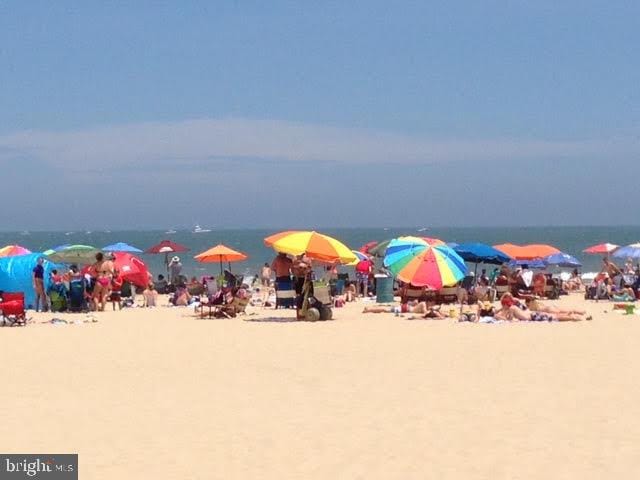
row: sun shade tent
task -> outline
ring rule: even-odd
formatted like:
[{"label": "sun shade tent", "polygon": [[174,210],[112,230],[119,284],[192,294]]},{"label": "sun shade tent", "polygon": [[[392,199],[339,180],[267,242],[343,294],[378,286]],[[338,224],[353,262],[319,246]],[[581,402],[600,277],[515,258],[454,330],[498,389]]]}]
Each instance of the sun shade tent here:
[{"label": "sun shade tent", "polygon": [[44,275],[45,291],[50,287],[49,280],[52,269],[60,268],[50,261],[43,255],[39,253],[33,253],[24,255],[0,258],[0,290],[8,292],[23,292],[25,296],[25,303],[28,307],[32,307],[35,302],[35,292],[33,288],[33,268],[36,266],[38,258],[43,257],[45,260],[43,264],[44,270]]}]

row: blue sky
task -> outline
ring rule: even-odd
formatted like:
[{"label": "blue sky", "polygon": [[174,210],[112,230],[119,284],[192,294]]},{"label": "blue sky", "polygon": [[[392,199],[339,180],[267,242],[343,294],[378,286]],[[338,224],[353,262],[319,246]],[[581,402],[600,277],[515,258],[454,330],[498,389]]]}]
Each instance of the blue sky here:
[{"label": "blue sky", "polygon": [[[7,181],[0,198],[15,205],[10,213],[0,213],[0,222],[9,229],[98,228],[161,227],[198,223],[214,226],[317,226],[623,224],[639,223],[626,207],[640,177],[640,66],[637,61],[639,2],[540,1],[356,2],[139,2],[0,2],[0,157]],[[51,216],[49,202],[73,205],[74,215]],[[127,216],[121,210],[99,206],[126,204]]]}]

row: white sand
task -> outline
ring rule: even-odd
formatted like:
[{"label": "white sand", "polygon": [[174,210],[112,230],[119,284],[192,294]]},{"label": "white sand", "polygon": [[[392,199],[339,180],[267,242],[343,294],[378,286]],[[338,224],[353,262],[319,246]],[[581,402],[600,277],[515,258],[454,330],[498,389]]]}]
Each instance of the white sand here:
[{"label": "white sand", "polygon": [[[0,448],[2,452],[79,453],[81,479],[333,479],[542,479],[630,479],[640,476],[640,397],[637,358],[640,347],[640,317],[611,313],[611,303],[588,304],[595,320],[581,323],[460,324],[453,321],[408,320],[388,314],[360,314],[362,303],[335,310],[336,322],[250,322],[241,320],[196,320],[184,309],[134,309],[98,314],[99,323],[57,326],[46,324],[0,329],[0,345],[4,360]],[[272,315],[292,317],[292,312],[250,309],[252,319]],[[583,305],[578,295],[560,303]],[[53,314],[39,314],[37,320],[52,318]],[[81,316],[55,315],[73,319]]]}]

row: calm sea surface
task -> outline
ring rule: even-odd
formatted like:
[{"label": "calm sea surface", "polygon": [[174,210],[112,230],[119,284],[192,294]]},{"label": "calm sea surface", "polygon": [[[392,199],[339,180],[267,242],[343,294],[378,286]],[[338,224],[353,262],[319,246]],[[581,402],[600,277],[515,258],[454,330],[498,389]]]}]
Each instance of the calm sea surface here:
[{"label": "calm sea surface", "polygon": [[[28,234],[17,232],[0,232],[0,246],[8,244],[20,244],[35,252],[44,250],[63,244],[86,244],[101,248],[109,244],[122,241],[144,250],[163,239],[168,239],[186,246],[191,250],[179,255],[184,266],[184,273],[189,276],[193,275],[200,276],[208,272],[215,273],[220,267],[216,264],[200,264],[193,260],[193,256],[219,243],[247,253],[250,257],[247,261],[232,265],[232,271],[239,273],[257,272],[263,263],[272,259],[274,255],[272,250],[264,246],[263,238],[276,232],[269,230],[219,230],[206,233],[195,233],[183,231],[168,235],[161,231],[124,231],[102,232],[32,232]],[[599,270],[601,260],[599,256],[585,255],[581,253],[584,248],[597,243],[608,242],[624,245],[640,241],[640,226],[627,227],[560,227],[472,228],[431,228],[421,233],[415,228],[391,229],[327,229],[321,231],[341,240],[352,248],[357,249],[363,244],[372,240],[382,240],[401,235],[423,235],[439,238],[447,242],[469,242],[474,241],[492,244],[509,242],[518,244],[529,243],[547,243],[577,257],[583,264],[583,271]],[[164,255],[153,255],[141,254],[154,274],[163,272]]]}]

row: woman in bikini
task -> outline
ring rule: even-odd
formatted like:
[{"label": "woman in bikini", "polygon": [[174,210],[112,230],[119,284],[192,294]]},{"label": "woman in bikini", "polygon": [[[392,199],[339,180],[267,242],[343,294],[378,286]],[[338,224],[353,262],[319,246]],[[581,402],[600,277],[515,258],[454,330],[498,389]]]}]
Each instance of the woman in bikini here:
[{"label": "woman in bikini", "polygon": [[104,311],[106,302],[111,292],[111,284],[114,273],[114,266],[112,260],[106,260],[102,252],[96,253],[96,261],[91,268],[91,274],[95,280],[92,299],[95,311]]}]

